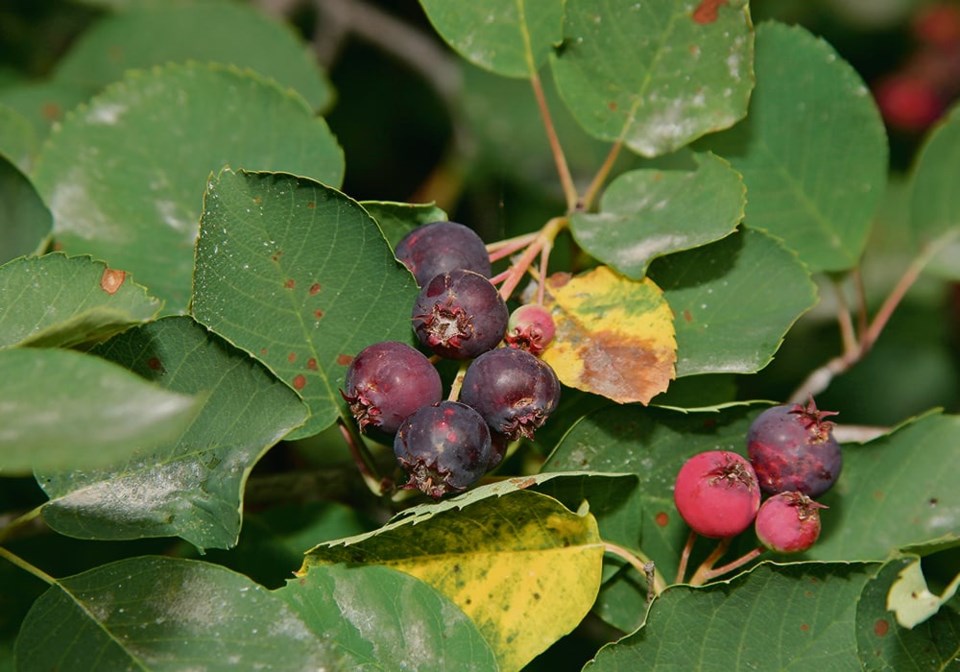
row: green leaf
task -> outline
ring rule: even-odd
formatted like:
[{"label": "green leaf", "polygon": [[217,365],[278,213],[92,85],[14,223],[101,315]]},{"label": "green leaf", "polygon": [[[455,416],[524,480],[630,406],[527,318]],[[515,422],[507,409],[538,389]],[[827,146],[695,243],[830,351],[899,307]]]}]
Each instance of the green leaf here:
[{"label": "green leaf", "polygon": [[76,469],[93,468],[125,459],[132,455],[161,445],[184,430],[196,416],[204,400],[202,394],[194,397],[165,390],[146,382],[120,367],[91,356],[71,351],[51,349],[10,349],[0,351],[0,471],[5,475],[29,474],[31,469]]},{"label": "green leaf", "polygon": [[27,172],[37,151],[39,144],[37,134],[29,120],[19,112],[8,106],[0,104],[0,154],[4,160],[4,164],[8,160],[23,172]]},{"label": "green leaf", "polygon": [[888,151],[883,123],[871,96],[856,71],[838,56],[832,47],[800,27],[767,22],[757,27],[756,84],[747,119],[728,132],[707,139],[698,146],[724,156],[743,176],[749,194],[745,223],[782,239],[814,271],[842,271],[857,264],[866,243],[872,218],[885,188]]},{"label": "green leaf", "polygon": [[747,4],[744,0],[720,3],[707,0],[694,10],[688,2],[609,2],[597,4],[594,0],[568,0],[563,45],[552,62],[557,86],[564,101],[586,131],[603,140],[622,141],[638,154],[650,157],[670,153],[704,134],[727,128],[745,116],[753,82],[753,35]]},{"label": "green leaf", "polygon": [[956,448],[960,440],[960,416],[932,414],[916,420],[883,437],[862,445],[850,444],[843,446],[843,470],[835,486],[819,500],[830,508],[822,512],[822,531],[819,541],[806,553],[810,558],[821,560],[883,560],[893,551],[935,540],[960,540],[960,489],[955,487],[960,478],[960,462],[956,458]]},{"label": "green leaf", "polygon": [[594,602],[599,586],[603,551],[595,519],[588,513],[572,513],[555,499],[525,489],[471,502],[468,498],[433,509],[420,506],[415,514],[401,516],[373,533],[317,546],[307,554],[302,574],[317,564],[347,563],[384,565],[410,573],[438,589],[473,619],[496,654],[501,670],[517,670],[578,624]]},{"label": "green leaf", "polygon": [[[631,542],[623,541],[628,547],[642,549],[668,581],[672,582],[677,572],[678,563],[689,529],[676,511],[673,499],[673,485],[678,471],[688,457],[706,450],[728,450],[742,454],[745,450],[745,436],[750,423],[757,412],[741,407],[725,409],[720,412],[684,413],[660,409],[612,405],[586,415],[571,428],[541,467],[545,472],[590,471],[635,474],[638,480],[637,514],[641,521],[632,525],[643,533]],[[642,619],[646,600],[646,588],[629,575],[623,575],[604,585],[604,595],[598,605],[598,614],[611,624],[626,631],[634,630]]]},{"label": "green leaf", "polygon": [[656,260],[649,269],[649,276],[661,287],[674,315],[677,344],[677,377],[711,373],[754,373],[767,365],[780,346],[784,335],[798,318],[817,303],[817,292],[808,272],[796,257],[767,235],[748,229],[707,246]]},{"label": "green leaf", "polygon": [[16,166],[4,157],[0,155],[0,265],[19,256],[36,252],[43,246],[52,228],[53,221],[51,215],[29,180]]},{"label": "green leaf", "polygon": [[153,319],[161,309],[161,302],[147,294],[144,288],[126,279],[125,273],[109,269],[105,264],[86,257],[71,257],[54,253],[43,256],[18,259],[0,267],[0,304],[8,307],[0,316],[0,348],[21,345],[40,347],[69,347],[103,340],[136,324]]},{"label": "green leaf", "polygon": [[708,153],[696,157],[697,171],[667,171],[652,169],[638,170],[622,174],[609,185],[602,198],[599,213],[575,213],[571,218],[571,229],[578,243],[593,256],[617,269],[620,273],[636,279],[644,278],[651,259],[672,253],[697,247],[720,239],[732,233],[743,217],[746,193],[741,177],[726,161]]},{"label": "green leaf", "polygon": [[331,88],[311,51],[287,24],[270,18],[248,5],[232,2],[206,2],[202,3],[156,3],[132,7],[124,11],[104,17],[80,37],[60,62],[55,73],[55,79],[95,91],[124,77],[126,71],[170,63],[199,62],[214,62],[252,69],[286,88],[292,88],[301,94],[315,110],[329,107],[333,96]]},{"label": "green leaf", "polygon": [[493,653],[474,623],[454,604],[437,590],[411,576],[385,567],[332,565],[313,568],[307,575],[291,581],[273,594],[283,599],[317,635],[350,652],[356,666],[362,669],[381,670],[389,669],[446,672],[450,670],[494,671],[499,669]]},{"label": "green leaf", "polygon": [[379,201],[361,201],[360,204],[377,223],[392,248],[410,231],[419,226],[434,222],[448,220],[447,214],[440,208],[432,204],[415,204]]},{"label": "green leaf", "polygon": [[44,81],[31,81],[11,86],[0,88],[0,103],[16,111],[32,125],[34,138],[39,143],[47,137],[55,123],[62,121],[67,112],[89,98],[93,92],[86,88],[68,84],[64,82]]},{"label": "green leaf", "polygon": [[467,60],[483,68],[508,77],[528,77],[536,72],[545,61],[552,48],[562,40],[564,0],[489,0],[479,3],[468,0],[419,0],[427,17],[444,40]]},{"label": "green leaf", "polygon": [[695,670],[733,672],[753,670],[801,670],[846,671],[859,669],[854,631],[857,597],[876,566],[855,564],[817,564],[805,563],[782,566],[764,564],[730,581],[699,588],[676,586],[667,589],[654,601],[644,626],[634,634],[604,647],[585,669],[595,672],[655,669],[659,672]]},{"label": "green leaf", "polygon": [[188,393],[206,392],[209,396],[199,416],[168,441],[140,454],[134,459],[98,470],[39,473],[38,480],[51,500],[42,508],[45,521],[58,532],[79,538],[100,539],[130,539],[177,535],[201,548],[226,548],[236,544],[241,522],[241,500],[244,484],[255,463],[267,450],[306,418],[306,409],[293,392],[247,356],[184,316],[161,320],[121,334],[97,348],[96,352],[173,391]]},{"label": "green leaf", "polygon": [[55,670],[70,672],[117,670],[261,670],[340,669],[351,659],[335,645],[313,634],[301,618],[280,598],[241,575],[209,563],[161,557],[138,557],[115,562],[59,581],[37,600],[24,622],[16,647],[18,670]]},{"label": "green leaf", "polygon": [[132,73],[124,81],[114,85],[69,116],[50,139],[38,162],[34,181],[54,214],[54,235],[66,252],[91,254],[113,267],[131,272],[155,295],[166,300],[166,312],[185,311],[189,295],[203,188],[211,171],[219,171],[226,163],[236,168],[267,169],[282,168],[338,185],[343,173],[343,156],[327,126],[300,97],[248,71],[193,64]]},{"label": "green leaf", "polygon": [[900,626],[887,607],[887,596],[892,584],[896,582],[901,572],[910,567],[917,560],[909,558],[899,558],[889,562],[864,587],[857,604],[856,630],[859,656],[864,672],[921,672],[954,669],[957,656],[960,652],[960,614],[955,607],[945,607],[930,619],[911,629]]},{"label": "green leaf", "polygon": [[[955,105],[948,115],[937,125],[921,147],[911,176],[910,217],[911,228],[915,242],[920,245],[936,244],[940,238],[960,230],[960,197],[950,177],[960,171],[960,105]],[[960,267],[956,262],[960,257],[960,242],[955,240],[931,262],[931,267],[944,277],[960,281]]]},{"label": "green leaf", "polygon": [[418,290],[412,276],[394,257],[375,222],[359,204],[335,190],[308,179],[277,173],[224,173],[209,182],[197,251],[193,311],[198,320],[265,363],[275,374],[300,393],[313,412],[309,422],[292,435],[297,438],[316,434],[332,424],[340,412],[348,414],[339,391],[348,364],[363,347],[382,340],[411,341],[410,312]]}]

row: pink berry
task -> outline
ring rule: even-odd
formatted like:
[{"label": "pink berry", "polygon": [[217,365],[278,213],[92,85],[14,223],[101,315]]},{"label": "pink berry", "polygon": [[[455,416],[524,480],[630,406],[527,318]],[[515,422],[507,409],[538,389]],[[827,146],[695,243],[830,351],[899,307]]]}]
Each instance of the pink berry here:
[{"label": "pink berry", "polygon": [[765,547],[778,553],[795,553],[805,551],[813,545],[819,536],[821,529],[819,509],[827,507],[816,502],[800,492],[783,492],[769,498],[762,503],[756,517],[755,530],[758,538]]},{"label": "pink berry", "polygon": [[944,109],[944,105],[934,87],[929,83],[908,74],[894,74],[880,81],[875,87],[874,94],[879,108],[885,120],[890,127],[907,132],[916,132],[924,130],[940,117]]},{"label": "pink berry", "polygon": [[678,472],[674,490],[674,500],[680,515],[694,531],[705,537],[718,538],[732,537],[745,530],[753,521],[760,503],[760,492],[756,476],[750,463],[744,457],[732,452],[719,450],[704,452],[691,457]]},{"label": "pink berry", "polygon": [[535,304],[525,304],[514,310],[509,319],[506,336],[504,340],[508,346],[529,351],[532,355],[539,355],[553,339],[556,329],[554,321],[549,311],[541,305]]}]

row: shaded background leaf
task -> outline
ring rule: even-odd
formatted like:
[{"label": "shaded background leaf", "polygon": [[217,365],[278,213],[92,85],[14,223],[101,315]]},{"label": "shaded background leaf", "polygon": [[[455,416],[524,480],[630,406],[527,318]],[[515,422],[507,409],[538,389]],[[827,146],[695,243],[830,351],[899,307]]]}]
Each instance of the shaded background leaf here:
[{"label": "shaded background leaf", "polygon": [[645,404],[655,395],[666,390],[673,377],[676,358],[676,343],[671,312],[659,287],[648,279],[634,280],[618,275],[606,267],[602,266],[579,275],[556,274],[547,279],[544,305],[550,311],[556,326],[556,335],[542,354],[542,359],[551,366],[565,385],[604,396],[621,403],[638,401]]},{"label": "shaded background leaf", "polygon": [[311,436],[331,425],[339,413],[349,415],[339,391],[348,364],[363,347],[382,340],[412,341],[410,314],[418,290],[411,274],[394,257],[376,223],[359,204],[338,191],[308,179],[277,173],[234,173],[226,171],[208,185],[197,255],[193,313],[201,322],[262,361],[307,401],[313,415],[292,437]]},{"label": "shaded background leaf", "polygon": [[592,0],[567,0],[563,45],[551,63],[561,97],[585,130],[602,140],[622,141],[632,150],[648,158],[668,153],[705,134],[728,127],[745,116],[753,82],[753,34],[746,1],[700,3],[715,9],[712,13],[698,13],[690,3],[678,0],[651,3],[623,2],[596,3]]},{"label": "shaded background leaf", "polygon": [[133,454],[152,449],[178,435],[193,421],[204,403],[204,395],[192,396],[197,390],[183,394],[148,383],[120,367],[92,356],[67,350],[14,348],[0,351],[0,471],[5,475],[29,474],[32,469],[79,469],[96,467],[127,459]]},{"label": "shaded background leaf", "polygon": [[603,551],[595,520],[591,515],[574,513],[552,498],[524,489],[495,497],[488,497],[459,508],[448,506],[436,514],[421,506],[418,515],[402,517],[367,535],[323,544],[308,552],[302,572],[307,574],[314,565],[339,563],[384,565],[410,573],[438,589],[470,616],[493,649],[502,670],[518,670],[581,621],[592,605],[599,586]]},{"label": "shaded background leaf", "polygon": [[128,70],[189,61],[214,62],[252,69],[301,94],[316,111],[330,106],[333,95],[330,85],[309,49],[288,25],[270,18],[250,5],[232,2],[206,2],[196,3],[143,3],[103,17],[81,36],[59,62],[54,75],[55,80],[86,88],[92,93],[123,77]]},{"label": "shaded background leaf", "polygon": [[283,599],[318,636],[349,652],[355,666],[363,670],[408,670],[445,672],[449,670],[480,671],[499,671],[495,656],[475,625],[455,604],[429,585],[407,574],[386,567],[330,565],[313,567],[305,576],[293,580],[273,594]]},{"label": "shaded background leaf", "polygon": [[[910,226],[915,242],[922,245],[933,241],[945,234],[960,229],[960,195],[952,178],[960,169],[960,105],[955,105],[925,141],[919,152],[911,177],[910,196]],[[960,281],[960,242],[955,241],[932,262],[930,267],[941,276]]]},{"label": "shaded background leaf", "polygon": [[[0,104],[0,152],[5,160],[17,167],[21,172],[28,172],[39,145],[37,134],[29,120],[19,112],[6,105]],[[0,175],[5,182],[7,178],[4,175],[6,167]]]},{"label": "shaded background leaf", "polygon": [[160,310],[162,303],[149,295],[129,277],[87,257],[68,257],[62,254],[52,253],[44,256],[19,259],[0,267],[0,304],[6,308],[0,315],[0,348],[17,345],[70,347],[105,339],[134,325],[153,319]]},{"label": "shaded background leaf", "polygon": [[808,552],[809,558],[821,560],[884,560],[894,550],[935,540],[960,540],[960,490],[954,486],[960,479],[960,462],[956,458],[957,446],[960,442],[960,417],[933,413],[905,425],[888,435],[862,445],[848,444],[843,447],[844,468],[834,488],[819,500],[831,508],[822,515],[823,528],[820,540]]},{"label": "shaded background leaf", "polygon": [[0,265],[19,256],[39,252],[52,228],[53,221],[51,214],[26,176],[10,161],[4,156],[0,156]]},{"label": "shaded background leaf", "polygon": [[817,303],[817,290],[803,264],[790,252],[772,238],[758,231],[743,229],[737,233],[710,245],[658,259],[650,266],[649,275],[662,289],[666,300],[673,312],[677,343],[677,377],[718,373],[754,373],[767,365],[780,346],[784,336],[797,319]]},{"label": "shaded background leaf", "polygon": [[207,670],[248,670],[337,669],[351,659],[334,644],[314,635],[304,622],[283,600],[243,576],[209,563],[161,557],[140,557],[114,562],[59,581],[37,600],[25,620],[15,648],[18,670],[98,671],[135,669],[181,671],[201,666]]},{"label": "shaded background leaf", "polygon": [[54,215],[54,238],[68,253],[86,253],[134,274],[155,296],[165,299],[167,313],[184,312],[188,301],[203,190],[208,174],[224,167],[267,169],[282,168],[336,185],[343,177],[343,156],[325,122],[316,116],[302,98],[252,73],[222,66],[172,65],[145,72],[135,71],[70,115],[53,135],[39,158],[33,179]]},{"label": "shaded background leaf", "polygon": [[873,99],[857,73],[827,43],[799,27],[766,22],[757,27],[756,84],[747,119],[729,131],[706,139],[697,145],[725,157],[742,175],[748,191],[746,224],[783,240],[813,272],[846,270],[857,264],[867,241],[872,218],[885,189],[888,152],[885,130]]},{"label": "shaded background leaf", "polygon": [[752,670],[817,670],[845,672],[858,668],[855,633],[856,602],[865,583],[876,569],[876,565],[803,563],[783,566],[764,564],[730,581],[699,588],[676,586],[667,589],[653,603],[645,625],[635,633],[602,649],[586,669],[592,671],[655,669],[659,671],[710,670],[729,672]]},{"label": "shaded background leaf", "polygon": [[648,264],[657,257],[703,245],[731,234],[743,217],[746,193],[741,177],[726,161],[708,153],[695,156],[698,166],[695,171],[644,169],[620,174],[603,193],[599,213],[574,213],[571,218],[571,229],[577,241],[587,252],[629,277],[640,279],[646,274]]},{"label": "shaded background leaf", "polygon": [[539,69],[554,46],[562,41],[563,33],[564,0],[489,0],[480,4],[469,0],[421,0],[420,4],[438,33],[462,56],[476,65],[507,77],[526,77]]},{"label": "shaded background leaf", "polygon": [[186,317],[172,317],[137,328],[115,337],[95,351],[172,391],[210,395],[196,420],[169,440],[139,453],[136,458],[97,470],[38,473],[38,480],[50,499],[43,509],[44,520],[58,532],[81,538],[108,539],[131,539],[161,536],[179,536],[202,549],[207,547],[228,548],[236,543],[241,523],[241,498],[245,481],[257,460],[294,427],[305,421],[307,410],[293,391],[276,379],[258,363]]}]

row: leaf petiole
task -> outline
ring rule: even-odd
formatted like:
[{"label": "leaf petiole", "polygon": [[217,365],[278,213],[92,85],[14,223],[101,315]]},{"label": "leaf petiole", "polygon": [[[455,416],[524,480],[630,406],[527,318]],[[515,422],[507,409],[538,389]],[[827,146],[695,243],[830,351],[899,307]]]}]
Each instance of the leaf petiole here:
[{"label": "leaf petiole", "polygon": [[0,556],[16,566],[40,579],[49,585],[57,585],[57,580],[30,563],[2,547],[0,547]]},{"label": "leaf petiole", "polygon": [[648,589],[648,601],[652,601],[652,597],[658,596],[666,587],[666,583],[659,571],[655,568],[655,563],[640,551],[632,551],[607,541],[603,542],[605,551],[619,557],[627,562],[646,578]]}]

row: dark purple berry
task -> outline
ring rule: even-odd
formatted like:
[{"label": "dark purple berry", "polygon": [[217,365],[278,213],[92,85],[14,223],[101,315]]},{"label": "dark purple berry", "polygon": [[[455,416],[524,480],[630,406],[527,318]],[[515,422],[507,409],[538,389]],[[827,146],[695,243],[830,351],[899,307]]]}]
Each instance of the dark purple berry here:
[{"label": "dark purple berry", "polygon": [[507,333],[504,339],[507,345],[514,348],[525,350],[534,355],[539,355],[552,340],[555,334],[556,328],[550,312],[541,305],[535,304],[526,304],[516,309],[511,315],[508,322]]},{"label": "dark purple berry", "polygon": [[436,276],[422,288],[413,308],[412,317],[413,327],[421,343],[440,356],[452,359],[467,359],[475,357],[495,347],[503,339],[508,319],[508,310],[498,291],[487,278],[474,272],[460,269],[447,272]]},{"label": "dark purple berry", "polygon": [[491,266],[485,245],[482,240],[471,228],[455,222],[441,221],[421,226],[411,231],[399,241],[395,250],[396,257],[408,267],[415,277],[418,285],[423,286],[438,274],[457,269],[470,270],[489,278],[491,274]]},{"label": "dark purple berry", "polygon": [[549,365],[526,351],[510,348],[498,348],[482,355],[470,364],[464,377],[460,395],[460,400],[476,409],[494,431],[501,433],[512,439],[523,437],[532,438],[534,432],[556,408],[560,397],[560,385],[556,375]]},{"label": "dark purple berry", "polygon": [[394,453],[399,463],[409,475],[408,488],[416,488],[435,499],[451,491],[462,491],[480,479],[493,461],[490,432],[480,415],[467,405],[450,400],[421,408],[409,416],[399,428],[394,441]]},{"label": "dark purple berry", "polygon": [[842,466],[841,448],[832,435],[833,423],[823,419],[837,413],[819,411],[812,400],[805,406],[797,404],[776,406],[764,411],[752,423],[747,436],[748,454],[764,492],[771,494],[789,491],[798,491],[810,497],[816,498],[831,488],[839,476]]},{"label": "dark purple berry", "polygon": [[421,407],[438,402],[442,399],[442,388],[440,376],[427,357],[417,350],[404,343],[388,341],[374,344],[362,350],[352,361],[346,373],[342,395],[363,432],[369,425],[388,433],[396,432],[405,418]]},{"label": "dark purple berry", "polygon": [[674,495],[675,504],[681,516],[694,531],[703,536],[713,538],[723,538],[732,537],[747,529],[754,520],[760,504],[760,492],[755,474],[749,462],[743,457],[733,452],[718,450],[700,453],[687,460],[679,471],[675,482]]},{"label": "dark purple berry", "polygon": [[755,524],[755,531],[760,542],[768,549],[781,553],[793,553],[805,551],[811,547],[819,537],[821,526],[819,510],[826,507],[814,501],[802,493],[789,491],[777,494],[764,501],[757,514]]}]

